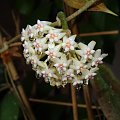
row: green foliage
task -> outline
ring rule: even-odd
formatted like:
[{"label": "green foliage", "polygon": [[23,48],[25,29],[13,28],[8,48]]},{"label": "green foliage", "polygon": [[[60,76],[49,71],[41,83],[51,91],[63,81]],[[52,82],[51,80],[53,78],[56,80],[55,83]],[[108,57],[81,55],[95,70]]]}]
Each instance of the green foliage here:
[{"label": "green foliage", "polygon": [[19,114],[19,106],[17,98],[14,96],[12,92],[8,92],[1,101],[0,106],[0,120],[18,120]]}]

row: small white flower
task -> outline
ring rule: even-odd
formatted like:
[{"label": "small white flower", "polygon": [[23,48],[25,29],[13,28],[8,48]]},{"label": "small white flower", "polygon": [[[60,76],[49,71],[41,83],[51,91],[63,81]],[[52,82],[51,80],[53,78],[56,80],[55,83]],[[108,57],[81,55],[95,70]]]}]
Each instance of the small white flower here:
[{"label": "small white flower", "polygon": [[76,35],[73,35],[68,38],[67,36],[65,36],[63,37],[63,41],[62,45],[64,50],[66,51],[64,52],[67,52],[71,50],[74,50],[75,43],[74,39],[75,40]]},{"label": "small white flower", "polygon": [[55,47],[55,44],[49,44],[48,46],[48,50],[44,52],[48,55],[48,61],[51,57],[52,58],[60,57],[61,55],[61,53],[59,51],[61,47],[61,45],[56,45]]},{"label": "small white flower", "polygon": [[34,27],[37,33],[40,32],[42,33],[43,32],[47,33],[45,32],[51,29],[55,29],[54,28],[50,26],[51,22],[45,21],[43,21],[37,20],[37,24],[34,25]]},{"label": "small white flower", "polygon": [[100,49],[96,50],[96,51],[93,58],[92,65],[92,66],[96,66],[97,68],[98,65],[103,63],[103,61],[102,61],[104,57],[105,57],[109,54],[101,54],[101,50]]},{"label": "small white flower", "polygon": [[65,68],[69,65],[70,61],[69,59],[67,62],[66,55],[62,54],[60,59],[58,58],[53,59],[53,61],[56,63],[54,65],[57,69],[59,73],[61,73],[65,71],[66,71],[67,68]]},{"label": "small white flower", "polygon": [[78,44],[80,49],[82,50],[76,50],[76,53],[83,57],[85,59],[85,63],[88,59],[92,59],[93,57],[93,53],[94,55],[95,50],[93,50],[94,47],[96,43],[95,41],[91,41],[88,45],[88,46],[82,43],[80,43]]},{"label": "small white flower", "polygon": [[85,83],[83,84],[88,84],[88,81],[94,79],[94,76],[97,74],[95,72],[99,69],[96,67],[97,68],[93,68],[89,70],[85,69],[87,70],[84,70],[84,72],[81,72],[84,74],[85,78]]},{"label": "small white flower", "polygon": [[69,66],[72,68],[77,71],[75,72],[78,74],[82,72],[82,70],[86,69],[88,66],[81,61],[79,61],[75,59],[73,59],[73,65]]},{"label": "small white flower", "polygon": [[34,36],[34,31],[32,26],[30,25],[29,24],[26,28],[27,33],[30,38],[33,38]]},{"label": "small white flower", "polygon": [[43,23],[39,20],[37,20],[37,24],[34,26],[38,33],[39,31],[42,32],[43,32],[44,28],[44,27]]},{"label": "small white flower", "polygon": [[[36,55],[31,56],[29,58],[30,62],[32,65],[33,69],[37,67],[39,59],[38,59]],[[29,61],[28,60],[28,62],[29,62]]]},{"label": "small white flower", "polygon": [[28,38],[27,31],[24,29],[22,29],[21,35],[21,39],[22,43],[24,40],[28,40]]},{"label": "small white flower", "polygon": [[72,82],[73,86],[79,85],[82,85],[83,83],[83,79],[82,81],[79,77],[77,78],[76,76],[74,80],[73,78],[73,84]]},{"label": "small white flower", "polygon": [[54,29],[56,30],[50,30],[48,34],[46,36],[49,40],[51,42],[57,42],[66,34],[61,32],[63,30],[59,29]]},{"label": "small white flower", "polygon": [[25,41],[23,45],[24,49],[23,53],[25,54],[29,54],[30,56],[34,54],[35,54],[35,52],[33,48],[32,49],[32,45],[29,41]]},{"label": "small white flower", "polygon": [[35,51],[41,52],[45,49],[47,49],[47,44],[45,44],[47,40],[46,38],[41,38],[43,39],[38,38],[40,39],[36,39],[33,43],[34,48],[35,46]]},{"label": "small white flower", "polygon": [[25,41],[23,45],[24,49],[23,53],[24,52],[26,54],[30,51],[28,50],[30,46],[29,47],[29,42],[27,42]]},{"label": "small white flower", "polygon": [[53,65],[57,68],[58,72],[62,72],[66,71],[67,63],[63,63],[59,61],[60,62]]},{"label": "small white flower", "polygon": [[53,70],[54,69],[50,69],[47,67],[45,68],[41,71],[42,75],[46,82],[50,82],[52,79],[56,79],[57,81],[58,78],[55,74]]},{"label": "small white flower", "polygon": [[73,69],[68,69],[62,77],[62,81],[68,80],[72,80],[74,77],[75,76],[73,72],[74,72]]}]

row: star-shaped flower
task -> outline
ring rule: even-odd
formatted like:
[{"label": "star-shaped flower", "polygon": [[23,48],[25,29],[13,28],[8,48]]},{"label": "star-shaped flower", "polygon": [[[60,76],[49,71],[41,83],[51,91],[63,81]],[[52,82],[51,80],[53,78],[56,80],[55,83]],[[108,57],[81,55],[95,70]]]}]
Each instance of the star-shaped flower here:
[{"label": "star-shaped flower", "polygon": [[33,45],[35,49],[35,51],[41,52],[46,49],[47,49],[47,44],[46,43],[47,39],[45,38],[40,38],[36,39],[33,43]]},{"label": "star-shaped flower", "polygon": [[48,55],[48,59],[47,60],[51,59],[49,58],[54,58],[59,57],[63,54],[59,52],[59,51],[61,47],[61,45],[56,45],[55,47],[55,44],[49,44],[48,46],[48,50],[44,52]]},{"label": "star-shaped flower", "polygon": [[57,42],[67,33],[62,32],[62,29],[57,29],[53,30],[50,30],[48,34],[46,36],[49,40],[51,42]]},{"label": "star-shaped flower", "polygon": [[31,42],[27,41],[25,41],[23,45],[24,49],[23,53],[26,54],[32,55],[36,53],[35,52],[33,48],[32,49],[32,45]]},{"label": "star-shaped flower", "polygon": [[23,42],[25,40],[29,40],[29,37],[26,30],[24,29],[22,29],[21,36],[21,41]]},{"label": "star-shaped flower", "polygon": [[42,66],[41,64],[42,69],[41,67],[41,73],[40,74],[42,75],[46,82],[50,82],[50,81],[53,77],[53,79],[57,79],[59,78],[55,75],[55,71],[54,68],[48,68],[47,64],[44,62],[42,63],[41,61]]},{"label": "star-shaped flower", "polygon": [[70,66],[71,68],[75,70],[77,74],[81,74],[82,70],[86,69],[87,67],[88,66],[81,61],[76,60],[78,59],[73,59],[73,65]]},{"label": "star-shaped flower", "polygon": [[64,52],[67,52],[71,50],[74,50],[74,48],[76,44],[75,40],[74,42],[76,35],[73,35],[69,37],[65,36],[63,37],[63,41],[62,46],[64,50]]},{"label": "star-shaped flower", "polygon": [[72,80],[75,75],[74,76],[74,72],[73,69],[68,69],[64,74],[62,77],[62,81],[71,80]]},{"label": "star-shaped flower", "polygon": [[85,79],[84,84],[87,84],[88,86],[88,81],[94,79],[94,76],[97,74],[95,72],[99,69],[96,67],[94,68],[89,69],[91,70],[85,69],[84,72],[81,73],[85,76]]},{"label": "star-shaped flower", "polygon": [[66,55],[64,54],[62,54],[60,60],[59,58],[55,58],[53,61],[55,62],[54,66],[55,66],[59,73],[64,73],[62,72],[66,71],[68,65],[70,64],[71,60],[67,60]]},{"label": "star-shaped flower", "polygon": [[[52,29],[51,25],[50,27],[49,25],[52,23],[50,22],[37,20],[37,24],[34,25],[35,28],[37,32],[46,32],[48,30]],[[54,29],[55,28],[53,28],[53,29]]]},{"label": "star-shaped flower", "polygon": [[80,55],[82,57],[83,57],[84,60],[82,60],[86,62],[88,59],[92,59],[93,57],[93,53],[94,55],[95,50],[93,50],[96,43],[95,41],[91,41],[88,45],[88,46],[82,43],[80,43],[78,44],[80,49],[82,50],[76,50],[76,53]]},{"label": "star-shaped flower", "polygon": [[39,60],[37,56],[35,55],[31,55],[33,56],[29,56],[27,59],[27,63],[31,63],[33,68],[33,69],[37,69],[36,68],[38,65]]},{"label": "star-shaped flower", "polygon": [[96,66],[97,68],[98,65],[103,63],[103,61],[102,61],[104,57],[105,57],[109,54],[101,54],[101,49],[100,49],[96,50],[96,51],[92,60],[92,66]]}]

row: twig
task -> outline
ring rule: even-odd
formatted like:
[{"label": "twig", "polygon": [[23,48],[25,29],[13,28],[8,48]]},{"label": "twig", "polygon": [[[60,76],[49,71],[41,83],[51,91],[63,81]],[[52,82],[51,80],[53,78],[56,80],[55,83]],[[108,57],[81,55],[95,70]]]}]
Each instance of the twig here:
[{"label": "twig", "polygon": [[3,40],[1,32],[0,35],[0,50],[3,46]]},{"label": "twig", "polygon": [[15,16],[14,10],[13,12],[12,10],[12,15],[15,25],[16,30],[16,34],[17,36],[20,32],[20,21],[19,16]]},{"label": "twig", "polygon": [[[52,104],[56,105],[67,106],[72,107],[74,105],[71,103],[65,102],[55,101],[47,100],[43,100],[39,99],[29,98],[29,101],[32,102],[39,103]],[[77,104],[77,107],[84,108],[86,108],[86,105],[84,104]],[[97,108],[97,107],[93,105],[92,108],[93,109],[102,109],[99,107]]]},{"label": "twig", "polygon": [[10,88],[10,86],[9,85],[5,85],[1,87],[0,85],[0,92],[1,92]]},{"label": "twig", "polygon": [[74,120],[78,120],[78,116],[77,103],[76,91],[74,87],[73,86],[72,84],[71,86],[71,90],[72,102],[73,112],[73,116]]},{"label": "twig", "polygon": [[22,34],[20,34],[16,36],[11,39],[7,42],[8,45],[14,42],[19,39],[20,39],[21,35]]},{"label": "twig", "polygon": [[118,30],[114,30],[112,31],[108,31],[96,32],[87,33],[83,33],[79,34],[81,38],[82,37],[93,36],[106,35],[115,35],[119,34],[119,31]]},{"label": "twig", "polygon": [[16,42],[11,44],[8,46],[11,47],[21,46],[23,44],[20,42]]},{"label": "twig", "polygon": [[92,106],[91,102],[91,98],[89,93],[89,89],[87,85],[86,85],[82,87],[84,88],[83,89],[85,102],[87,106],[88,120],[94,120],[92,108],[91,106]]},{"label": "twig", "polygon": [[0,24],[0,28],[3,33],[10,38],[11,38],[11,36]]}]

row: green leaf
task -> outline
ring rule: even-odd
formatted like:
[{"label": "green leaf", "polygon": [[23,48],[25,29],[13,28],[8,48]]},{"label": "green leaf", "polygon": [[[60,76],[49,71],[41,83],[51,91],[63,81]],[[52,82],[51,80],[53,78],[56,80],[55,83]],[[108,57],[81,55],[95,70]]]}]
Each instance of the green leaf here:
[{"label": "green leaf", "polygon": [[10,92],[6,94],[2,100],[0,104],[0,120],[18,120],[19,110],[19,105],[17,101],[17,98],[13,95],[14,94]]}]

